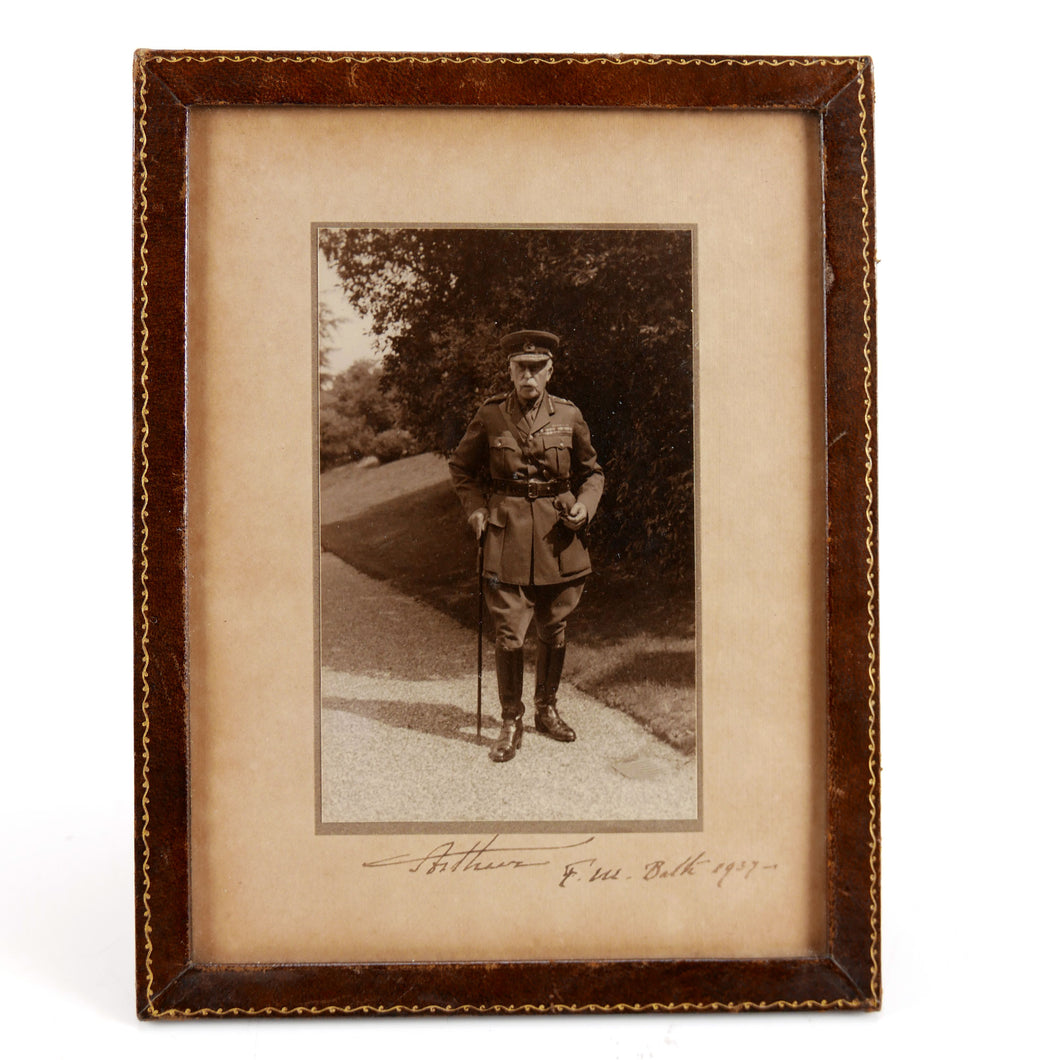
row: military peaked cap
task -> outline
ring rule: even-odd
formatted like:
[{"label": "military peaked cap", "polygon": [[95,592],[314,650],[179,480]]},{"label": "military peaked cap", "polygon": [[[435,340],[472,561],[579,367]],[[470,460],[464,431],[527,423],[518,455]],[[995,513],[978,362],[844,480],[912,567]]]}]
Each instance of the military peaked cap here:
[{"label": "military peaked cap", "polygon": [[534,330],[521,330],[505,335],[501,340],[501,347],[509,359],[526,360],[540,360],[554,356],[559,346],[559,337],[552,333]]}]

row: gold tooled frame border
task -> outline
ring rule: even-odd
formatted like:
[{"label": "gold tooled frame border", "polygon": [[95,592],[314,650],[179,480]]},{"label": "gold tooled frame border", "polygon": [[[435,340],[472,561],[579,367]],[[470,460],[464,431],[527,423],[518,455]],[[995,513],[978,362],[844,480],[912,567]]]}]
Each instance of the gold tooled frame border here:
[{"label": "gold tooled frame border", "polygon": [[[138,993],[141,1018],[175,1018],[206,1016],[467,1013],[650,1012],[878,1009],[881,1002],[880,965],[880,859],[878,711],[877,535],[875,438],[873,198],[871,192],[868,78],[872,64],[865,58],[464,55],[387,55],[145,54],[137,55],[135,189],[136,266],[134,316],[139,328],[136,423],[139,474],[134,495],[139,503],[134,577],[139,594],[138,685],[137,712],[139,780]],[[488,65],[742,67],[853,67],[857,86],[861,215],[863,400],[865,611],[867,619],[868,816],[869,988],[863,997],[826,999],[561,1004],[293,1005],[249,1007],[180,1007],[163,1002],[175,980],[155,989],[151,864],[152,734],[151,625],[158,617],[151,612],[150,514],[151,510],[150,395],[151,367],[149,275],[149,162],[147,83],[151,64],[228,64]],[[830,900],[829,941],[834,945],[836,916]],[[159,800],[166,797],[165,789],[154,793]]]}]

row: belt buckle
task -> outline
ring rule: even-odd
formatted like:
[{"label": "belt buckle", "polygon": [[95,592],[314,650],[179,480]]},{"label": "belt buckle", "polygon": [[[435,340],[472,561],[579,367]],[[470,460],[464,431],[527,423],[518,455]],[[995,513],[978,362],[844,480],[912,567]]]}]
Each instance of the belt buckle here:
[{"label": "belt buckle", "polygon": [[527,500],[533,500],[543,495],[540,491],[543,487],[543,484],[531,481],[527,483]]}]

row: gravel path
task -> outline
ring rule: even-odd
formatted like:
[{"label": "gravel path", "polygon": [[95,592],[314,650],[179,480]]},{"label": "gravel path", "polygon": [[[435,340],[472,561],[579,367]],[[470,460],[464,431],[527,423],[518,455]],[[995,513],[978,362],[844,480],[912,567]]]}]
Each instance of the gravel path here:
[{"label": "gravel path", "polygon": [[[561,688],[559,709],[579,735],[573,744],[559,744],[534,732],[531,719],[520,751],[512,761],[496,765],[487,756],[500,724],[490,647],[486,644],[483,680],[483,735],[476,739],[476,649],[474,636],[442,613],[354,570],[327,552],[321,556],[322,612],[321,716],[320,720],[322,819],[325,824],[359,826],[388,822],[507,824],[526,826],[530,822],[693,822],[697,815],[696,762],[653,737],[628,717],[568,685]],[[524,701],[532,701],[533,675],[528,665]]]}]

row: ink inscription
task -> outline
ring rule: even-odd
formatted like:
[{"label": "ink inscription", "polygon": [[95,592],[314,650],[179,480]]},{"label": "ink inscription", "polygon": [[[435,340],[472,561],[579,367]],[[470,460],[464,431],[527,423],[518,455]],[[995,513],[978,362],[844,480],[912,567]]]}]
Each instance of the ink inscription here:
[{"label": "ink inscription", "polygon": [[504,874],[526,870],[551,870],[556,885],[561,888],[584,885],[606,885],[637,881],[666,886],[661,881],[695,878],[718,887],[739,880],[748,881],[755,875],[775,872],[779,867],[777,863],[764,863],[756,859],[710,859],[703,850],[679,859],[653,859],[628,868],[596,856],[567,859],[557,857],[558,853],[585,848],[597,839],[594,835],[572,843],[554,845],[501,845],[499,833],[484,841],[474,840],[470,844],[447,839],[421,854],[405,853],[362,863],[363,867],[371,869],[402,868],[408,873],[426,876],[490,872]]},{"label": "ink inscription", "polygon": [[551,859],[542,854],[584,846],[594,840],[593,836],[570,844],[535,846],[498,846],[499,835],[494,835],[485,842],[475,841],[466,846],[451,840],[440,843],[423,855],[404,854],[362,863],[365,868],[385,868],[405,866],[408,872],[429,875],[437,873],[457,873],[542,868],[551,864]]},{"label": "ink inscription", "polygon": [[777,863],[763,865],[757,860],[727,861],[713,861],[702,851],[678,861],[652,860],[629,872],[619,866],[605,866],[592,857],[567,863],[563,868],[559,886],[564,888],[569,883],[591,883],[638,879],[642,881],[651,881],[690,877],[713,877],[712,881],[720,888],[734,873],[737,878],[749,879],[756,870],[764,872],[778,869]]}]

